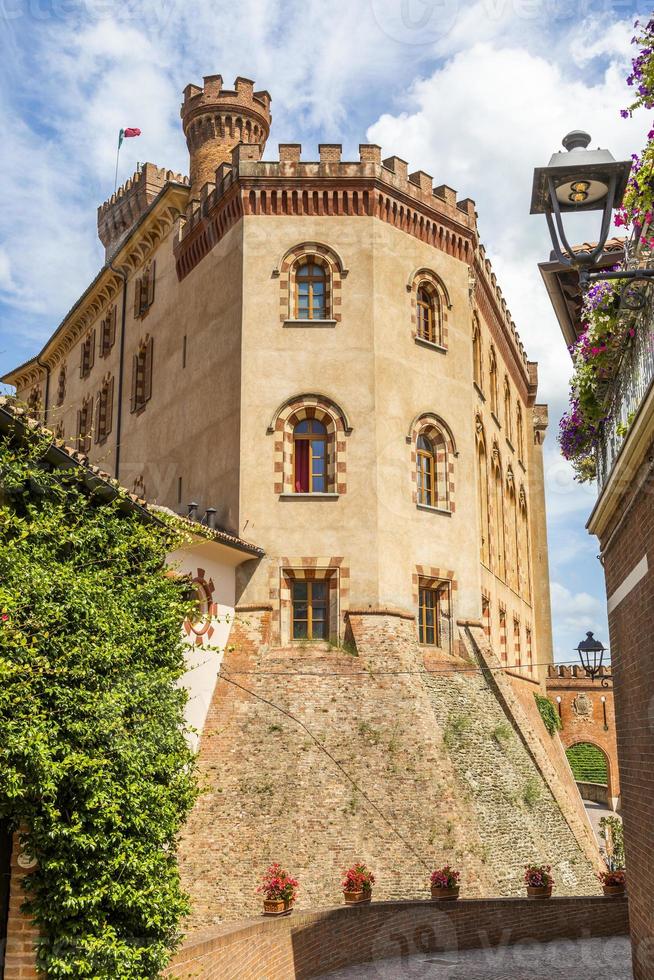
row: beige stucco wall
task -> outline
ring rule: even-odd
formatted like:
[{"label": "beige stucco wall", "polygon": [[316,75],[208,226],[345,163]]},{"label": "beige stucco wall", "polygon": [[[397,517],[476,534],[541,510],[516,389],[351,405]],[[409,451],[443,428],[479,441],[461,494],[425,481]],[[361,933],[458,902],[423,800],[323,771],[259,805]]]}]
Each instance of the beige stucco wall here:
[{"label": "beige stucco wall", "polygon": [[[453,619],[480,619],[482,587],[490,598],[491,641],[499,649],[499,603],[507,609],[507,660],[513,662],[513,619],[518,617],[523,664],[526,657],[526,629],[532,629],[532,661],[545,663],[551,657],[542,471],[524,384],[518,386],[497,342],[499,403],[498,418],[491,417],[489,400],[473,386],[472,316],[479,315],[486,374],[492,334],[476,304],[466,263],[372,216],[246,215],[231,228],[181,282],[174,267],[173,228],[148,258],[156,259],[155,301],[144,318],[134,318],[134,280],[143,267],[130,274],[127,291],[119,480],[150,499],[183,512],[193,499],[201,515],[208,506],[217,507],[217,523],[259,544],[267,553],[263,562],[248,562],[237,576],[236,603],[274,603],[281,559],[338,558],[349,571],[349,606],[390,606],[415,611],[415,566],[454,572]],[[267,430],[274,412],[289,397],[306,393],[325,394],[346,412],[352,430],[347,436],[347,491],[332,499],[287,499],[275,492],[274,435]],[[489,462],[493,441],[499,444],[504,475],[511,464],[518,490],[523,483],[529,506],[532,599],[527,601],[497,577],[495,565],[481,566],[475,438],[477,414],[483,421]],[[322,242],[338,253],[348,274],[341,283],[341,320],[332,327],[284,326],[280,321],[280,260],[289,249],[304,242]],[[450,514],[418,509],[413,501],[411,445],[406,441],[413,419],[425,411],[439,416],[452,433],[456,449],[454,464],[455,510]],[[96,394],[107,371],[115,376],[113,433],[103,446],[93,442],[90,459],[115,473],[122,296],[118,294],[116,341],[108,358],[97,357],[89,379],[79,379],[79,341],[68,353],[66,404],[55,409],[57,369],[52,372],[48,423],[53,427],[63,411],[69,441],[76,436],[76,412],[86,393]],[[449,297],[447,353],[415,343],[411,330],[412,297],[406,286],[417,268],[431,269],[443,280]],[[132,357],[148,333],[154,338],[152,396],[142,413],[130,413]],[[512,404],[522,401],[525,451],[522,460],[506,438],[502,390],[505,374],[510,376]],[[516,354],[518,378],[525,369]],[[181,365],[186,334],[186,367]]]},{"label": "beige stucco wall", "polygon": [[[505,603],[511,649],[514,615],[520,619],[523,659],[526,653],[526,628],[532,628],[532,654],[536,662],[538,641],[531,604],[480,565],[476,482],[475,413],[483,414],[489,442],[496,437],[501,447],[504,474],[509,464],[528,495],[529,452],[522,461],[472,383],[472,314],[467,265],[374,218],[348,217],[249,216],[244,219],[244,285],[240,522],[269,555],[237,597],[240,602],[269,601],[269,563],[277,564],[280,556],[339,556],[350,569],[350,606],[387,605],[414,609],[412,575],[417,564],[455,571],[454,617],[480,619],[482,581],[496,610],[500,601]],[[266,430],[275,411],[289,396],[305,392],[327,395],[345,411],[353,430],[347,439],[347,492],[336,499],[293,499],[273,493],[273,435]],[[280,284],[271,274],[287,250],[304,241],[326,243],[340,255],[348,273],[342,284],[341,322],[332,327],[283,327],[279,319]],[[412,499],[411,447],[406,440],[414,417],[424,412],[434,412],[449,426],[455,441],[455,513],[445,514],[418,509]],[[415,269],[432,268],[445,283],[450,296],[447,354],[415,343],[411,331],[411,297],[406,287]],[[522,399],[525,446],[533,437],[530,410]],[[498,350],[498,375],[502,386],[505,368]],[[490,343],[489,329],[481,321],[486,352]],[[513,406],[520,395],[511,381]],[[495,634],[498,629],[497,614],[492,619]]]}]

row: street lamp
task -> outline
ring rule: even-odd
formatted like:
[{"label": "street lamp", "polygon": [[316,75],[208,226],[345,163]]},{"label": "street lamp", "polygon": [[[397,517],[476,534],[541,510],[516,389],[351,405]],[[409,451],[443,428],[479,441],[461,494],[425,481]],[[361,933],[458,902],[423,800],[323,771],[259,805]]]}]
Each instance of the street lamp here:
[{"label": "street lamp", "polygon": [[[654,277],[654,269],[627,270],[611,272],[591,271],[601,257],[608,236],[612,211],[621,204],[631,167],[631,161],[616,161],[609,151],[601,149],[587,150],[591,136],[582,130],[574,130],[566,135],[562,141],[565,151],[553,154],[547,167],[535,168],[534,173],[530,214],[545,214],[554,251],[559,262],[565,267],[577,269],[582,288],[586,288],[590,282],[609,279],[644,279]],[[564,230],[563,215],[589,211],[602,211],[600,233],[595,246],[589,250],[573,251]]]},{"label": "street lamp", "polygon": [[[606,649],[600,641],[594,638],[593,632],[589,631],[586,634],[586,639],[581,641],[576,649],[585,672],[593,681],[599,675],[602,668],[603,657]],[[608,687],[608,680],[603,677],[601,681],[603,687]]]}]

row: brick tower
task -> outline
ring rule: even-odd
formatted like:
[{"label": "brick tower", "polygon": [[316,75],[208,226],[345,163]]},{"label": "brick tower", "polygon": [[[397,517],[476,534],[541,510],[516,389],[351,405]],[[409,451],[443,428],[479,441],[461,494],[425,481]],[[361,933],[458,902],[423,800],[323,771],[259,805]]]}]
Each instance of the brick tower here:
[{"label": "brick tower", "polygon": [[190,157],[191,198],[199,198],[202,185],[215,181],[215,171],[222,163],[231,162],[231,151],[240,142],[260,145],[262,153],[269,134],[271,121],[270,105],[271,97],[266,90],[254,92],[254,82],[241,77],[236,77],[234,90],[223,90],[222,75],[204,76],[204,88],[189,83],[184,90],[184,99],[180,112]]}]

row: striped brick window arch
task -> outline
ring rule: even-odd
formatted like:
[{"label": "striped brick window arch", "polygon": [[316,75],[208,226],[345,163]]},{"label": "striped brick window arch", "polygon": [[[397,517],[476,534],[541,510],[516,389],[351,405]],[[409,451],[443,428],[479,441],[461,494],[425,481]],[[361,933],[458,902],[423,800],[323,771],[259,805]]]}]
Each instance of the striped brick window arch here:
[{"label": "striped brick window arch", "polygon": [[268,433],[274,435],[274,469],[275,477],[274,492],[280,495],[301,494],[343,494],[347,492],[346,437],[353,431],[343,410],[327,396],[316,394],[296,395],[277,409],[268,427]]},{"label": "striped brick window arch", "polygon": [[442,280],[434,271],[427,268],[420,268],[413,272],[406,286],[411,302],[411,320],[412,336],[417,342],[421,341],[443,349],[448,349],[448,312],[452,309],[448,292]]},{"label": "striped brick window arch", "polygon": [[280,322],[285,323],[326,323],[333,325],[341,321],[341,286],[348,273],[338,253],[327,245],[316,242],[304,242],[294,246],[286,252],[272,274],[280,279]]},{"label": "striped brick window arch", "polygon": [[424,413],[414,419],[407,437],[407,442],[411,447],[412,499],[414,504],[454,513],[456,508],[455,499],[454,464],[457,453],[452,433],[444,421],[434,413]]}]

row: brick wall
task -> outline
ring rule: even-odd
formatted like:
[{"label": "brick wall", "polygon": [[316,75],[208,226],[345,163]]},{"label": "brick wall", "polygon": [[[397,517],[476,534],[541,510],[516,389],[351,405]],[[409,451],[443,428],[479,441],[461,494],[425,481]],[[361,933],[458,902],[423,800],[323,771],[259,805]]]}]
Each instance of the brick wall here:
[{"label": "brick wall", "polygon": [[[610,672],[605,675],[610,687],[602,687],[599,680],[591,681],[581,667],[553,666],[548,669],[546,684],[547,693],[558,708],[562,724],[560,738],[566,748],[582,742],[593,744],[603,752],[607,759],[609,805],[618,808],[620,789],[613,688]],[[577,701],[581,694],[583,702]]]},{"label": "brick wall", "polygon": [[654,976],[654,741],[654,557],[654,480],[651,476],[635,498],[630,510],[618,512],[617,518],[624,514],[623,521],[610,541],[606,543],[600,539],[605,552],[604,565],[607,593],[610,598],[647,553],[649,571],[609,614],[609,628],[613,675],[627,868],[629,876],[629,900],[635,977],[639,980],[652,980]]},{"label": "brick wall", "polygon": [[[415,642],[415,623],[399,615],[350,613],[349,626],[359,655],[355,656],[327,647],[270,648],[265,641],[271,613],[252,610],[236,618],[201,742],[199,760],[205,790],[190,817],[181,842],[180,861],[183,879],[193,902],[190,934],[258,912],[257,879],[269,862],[279,860],[302,881],[297,908],[314,908],[339,902],[341,870],[354,860],[365,860],[378,876],[377,896],[381,899],[419,899],[427,893],[429,871],[439,863],[454,862],[463,872],[465,896],[521,895],[523,866],[532,860],[553,863],[559,894],[579,895],[600,892],[594,876],[597,848],[572,820],[579,796],[571,800],[553,766],[539,734],[519,731],[532,723],[509,708],[471,660],[461,637],[439,664]],[[425,663],[438,672],[426,675]],[[536,712],[533,723],[543,728]],[[538,745],[542,759],[534,761]]]},{"label": "brick wall", "polygon": [[37,977],[35,966],[34,946],[38,936],[37,930],[29,918],[20,911],[25,898],[22,883],[29,870],[22,867],[19,863],[21,852],[18,835],[14,835],[11,863],[11,878],[5,968],[2,980],[32,980]]},{"label": "brick wall", "polygon": [[[542,941],[625,935],[628,930],[627,902],[622,898],[553,898],[545,902],[514,899],[482,901],[464,900],[444,906],[428,902],[387,902],[352,908],[339,907],[312,912],[298,912],[279,920],[254,919],[221,927],[186,946],[174,960],[171,972],[181,980],[283,980],[307,980],[327,972],[362,963],[414,953],[445,952],[451,954],[464,949],[512,945],[531,940]],[[503,958],[503,971],[511,964],[510,951]]]}]

